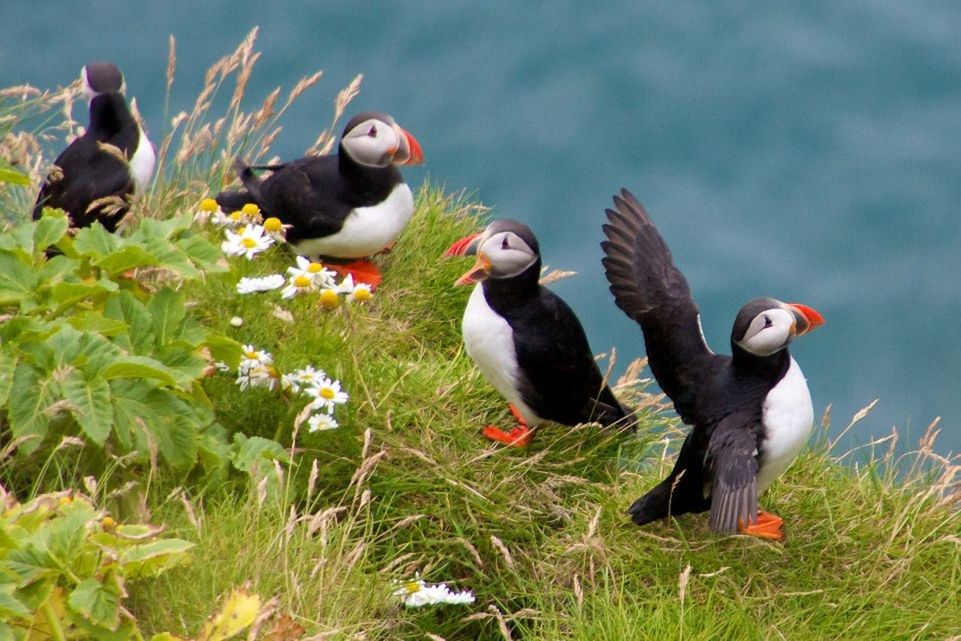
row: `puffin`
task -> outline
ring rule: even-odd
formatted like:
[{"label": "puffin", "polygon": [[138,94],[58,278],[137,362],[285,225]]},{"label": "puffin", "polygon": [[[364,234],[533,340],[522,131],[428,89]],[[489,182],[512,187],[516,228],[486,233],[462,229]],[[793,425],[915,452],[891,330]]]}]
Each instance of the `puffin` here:
[{"label": "puffin", "polygon": [[701,327],[699,311],[685,277],[673,262],[672,254],[645,209],[630,192],[624,189],[614,199],[614,209],[606,209],[608,223],[603,225],[603,265],[617,306],[641,326],[651,372],[684,423],[692,426],[666,479],[632,504],[627,512],[638,526],[672,515],[709,511],[709,528],[716,533],[739,533],[783,541],[783,519],[758,508],[758,496],[787,469],[804,446],[812,430],[814,417],[811,396],[802,370],[788,352],[789,343],[825,323],[821,314],[811,307],[767,297],[750,300],[738,312],[731,331],[731,356],[715,354],[706,343]]},{"label": "puffin", "polygon": [[[244,190],[222,192],[215,198],[222,210],[228,212],[239,210],[247,203],[255,203],[266,216],[278,217],[287,227],[286,239],[295,253],[319,261],[321,257],[348,262],[344,264],[330,263],[329,267],[344,274],[349,273],[358,281],[376,286],[382,281],[377,265],[366,259],[375,254],[390,248],[413,216],[414,204],[412,192],[397,166],[422,164],[423,154],[420,144],[389,115],[377,112],[365,112],[352,117],[344,128],[336,155],[310,156],[274,165],[251,167],[238,160],[235,166]],[[254,170],[269,170],[272,175],[262,180]]]},{"label": "puffin", "polygon": [[507,401],[517,424],[509,432],[491,424],[483,428],[482,433],[491,440],[518,447],[530,444],[538,424],[549,421],[571,426],[592,421],[608,426],[623,421],[629,414],[614,395],[597,366],[583,327],[572,310],[562,299],[540,284],[541,260],[538,241],[529,227],[515,220],[504,219],[491,222],[484,230],[456,241],[445,252],[446,256],[476,256],[475,264],[455,282],[455,286],[475,285],[462,316],[462,336],[466,351],[486,379]]},{"label": "puffin", "polygon": [[[54,161],[55,169],[48,174],[42,183],[32,214],[34,220],[40,219],[44,207],[60,208],[67,212],[72,228],[87,227],[97,220],[112,233],[129,210],[128,196],[142,192],[148,187],[156,162],[154,147],[132,115],[125,97],[125,80],[119,68],[111,62],[95,62],[83,66],[80,75],[84,93],[89,102],[89,122],[84,134],[73,141]],[[118,197],[112,202],[96,202],[109,197]]]}]

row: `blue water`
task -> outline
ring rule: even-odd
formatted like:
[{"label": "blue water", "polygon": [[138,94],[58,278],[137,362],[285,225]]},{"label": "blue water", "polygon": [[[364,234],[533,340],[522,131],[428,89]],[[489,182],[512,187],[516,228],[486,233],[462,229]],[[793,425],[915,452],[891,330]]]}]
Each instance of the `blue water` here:
[{"label": "blue water", "polygon": [[264,52],[247,92],[253,108],[273,86],[291,87],[300,77],[324,68],[326,78],[291,110],[274,150],[285,157],[300,155],[329,121],[333,97],[357,72],[366,74],[362,92],[351,108],[388,110],[422,142],[427,167],[406,172],[413,184],[428,178],[452,191],[466,188],[502,216],[522,219],[536,229],[548,264],[577,270],[579,275],[554,287],[581,314],[596,352],[617,346],[622,362],[643,352],[638,329],[613,306],[600,269],[600,224],[612,193],[626,185],[645,203],[665,235],[701,306],[706,336],[717,351],[726,350],[732,318],[742,303],[758,294],[807,303],[823,312],[828,324],[791,348],[809,378],[817,412],[832,403],[836,428],[875,397],[882,400],[853,436],[858,441],[887,433],[894,424],[916,437],[935,416],[943,416],[941,450],[961,450],[961,46],[961,2],[938,0],[677,3],[661,2],[427,3],[169,1],[132,9],[135,3],[111,2],[6,2],[0,31],[0,86],[24,82],[49,87],[71,82],[85,61],[110,58],[120,64],[152,132],[161,133],[168,33],[177,35],[179,60],[172,109],[189,109],[209,65],[236,46],[252,25],[262,26],[257,48]]}]

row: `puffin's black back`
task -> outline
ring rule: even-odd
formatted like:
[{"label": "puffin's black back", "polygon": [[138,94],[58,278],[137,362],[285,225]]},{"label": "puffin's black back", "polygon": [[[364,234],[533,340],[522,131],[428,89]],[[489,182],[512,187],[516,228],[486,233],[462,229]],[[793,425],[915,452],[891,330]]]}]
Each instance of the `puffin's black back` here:
[{"label": "puffin's black back", "polygon": [[97,219],[110,231],[114,231],[117,224],[130,208],[124,205],[112,213],[106,213],[116,205],[101,205],[88,211],[91,202],[114,195],[124,198],[133,192],[134,184],[129,172],[128,163],[109,151],[101,149],[100,144],[112,146],[129,160],[138,145],[139,130],[121,93],[106,93],[94,97],[90,104],[90,123],[84,135],[73,141],[57,158],[53,164],[60,168],[61,178],[51,181],[52,176],[44,180],[33,210],[33,218],[38,220],[44,207],[56,207],[68,212],[73,227],[86,227]]},{"label": "puffin's black back", "polygon": [[583,327],[570,307],[558,296],[538,283],[541,262],[539,260],[522,274],[509,279],[486,279],[482,285],[488,305],[511,325],[518,364],[523,378],[518,384],[524,401],[542,418],[568,425],[596,421],[606,426],[616,422],[628,415],[606,383],[594,359]]}]

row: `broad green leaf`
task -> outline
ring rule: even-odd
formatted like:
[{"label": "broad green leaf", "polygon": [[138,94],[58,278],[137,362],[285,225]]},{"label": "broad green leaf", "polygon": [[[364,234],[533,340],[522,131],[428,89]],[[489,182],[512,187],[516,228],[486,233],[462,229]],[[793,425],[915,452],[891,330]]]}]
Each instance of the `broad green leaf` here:
[{"label": "broad green leaf", "polygon": [[112,630],[116,630],[120,624],[119,601],[119,596],[113,587],[99,582],[92,578],[87,578],[78,584],[68,597],[67,602],[72,611],[78,614],[91,623]]},{"label": "broad green leaf", "polygon": [[205,271],[212,272],[218,272],[227,270],[229,268],[219,263],[223,255],[219,247],[199,236],[191,236],[176,242],[195,264],[202,267]]},{"label": "broad green leaf", "polygon": [[36,274],[32,267],[26,264],[10,253],[0,253],[0,305],[18,303],[26,297],[32,294],[36,284]]},{"label": "broad green leaf", "polygon": [[289,462],[289,453],[276,441],[256,436],[245,438],[236,438],[241,435],[236,435],[232,460],[236,468],[252,475],[259,470],[262,474],[267,469],[273,469],[273,465],[269,461],[278,460],[284,462]]},{"label": "broad green leaf", "polygon": [[2,561],[3,566],[17,574],[21,586],[28,585],[45,578],[59,574],[59,567],[47,552],[32,547],[10,551]]},{"label": "broad green leaf", "polygon": [[137,441],[136,448],[143,452],[149,452],[153,446],[172,467],[183,468],[191,466],[196,462],[199,432],[204,426],[196,411],[170,391],[150,387],[149,383],[133,380],[116,380],[111,383],[115,413],[118,423],[118,430],[126,430]]},{"label": "broad green leaf", "polygon": [[186,313],[183,296],[169,287],[165,287],[157,292],[147,304],[147,311],[153,316],[153,325],[160,345],[170,342],[179,336],[182,324]]},{"label": "broad green leaf", "polygon": [[6,623],[0,620],[0,641],[17,641],[17,637],[15,635],[13,629]]},{"label": "broad green leaf", "polygon": [[156,257],[143,248],[136,245],[127,245],[108,255],[92,261],[111,275],[115,276],[139,267],[152,266],[160,264]]},{"label": "broad green leaf", "polygon": [[70,317],[68,321],[72,327],[84,332],[92,332],[109,337],[113,337],[124,334],[128,331],[128,325],[122,320],[112,318],[108,318],[99,312],[93,311]]},{"label": "broad green leaf", "polygon": [[124,565],[125,575],[129,578],[134,578],[154,576],[183,561],[188,551],[196,545],[188,541],[177,539],[162,539],[129,547],[121,554],[121,561]]},{"label": "broad green leaf", "polygon": [[0,347],[0,407],[5,406],[13,385],[14,374],[17,363],[17,359],[15,355]]},{"label": "broad green leaf", "polygon": [[204,343],[210,352],[211,356],[214,361],[220,361],[224,362],[233,369],[237,368],[241,359],[243,349],[243,345],[239,342],[229,337],[222,334],[211,331],[208,333]]},{"label": "broad green leaf", "polygon": [[99,371],[99,376],[105,380],[121,378],[153,379],[169,386],[178,386],[178,375],[173,372],[165,365],[150,357],[131,355],[116,359]]},{"label": "broad green leaf", "polygon": [[8,621],[11,617],[27,618],[32,616],[32,611],[18,599],[14,595],[14,585],[0,585],[0,621]]},{"label": "broad green leaf", "polygon": [[107,317],[124,321],[129,328],[127,336],[119,336],[116,343],[125,349],[139,354],[152,353],[156,338],[152,328],[153,324],[150,312],[147,311],[144,305],[128,292],[122,292],[109,298],[105,306],[104,313]]},{"label": "broad green leaf", "polygon": [[21,362],[16,367],[9,400],[9,414],[11,431],[14,438],[35,437],[25,441],[19,446],[26,454],[36,450],[49,429],[50,417],[45,410],[59,398],[59,385],[49,377],[41,377],[33,367],[26,363]]},{"label": "broad green leaf", "polygon": [[110,389],[108,383],[102,378],[96,376],[89,379],[84,378],[79,370],[74,370],[63,380],[62,385],[65,398],[75,406],[70,411],[85,434],[95,443],[100,446],[104,445],[111,432],[113,425],[113,417],[110,402]]},{"label": "broad green leaf", "polygon": [[73,248],[78,254],[96,259],[104,257],[116,250],[121,241],[114,235],[107,231],[98,221],[87,227],[83,228],[78,231],[73,240]]},{"label": "broad green leaf", "polygon": [[261,607],[261,599],[258,595],[239,588],[229,595],[220,611],[209,619],[204,625],[196,641],[225,641],[237,635],[253,623],[256,619]]},{"label": "broad green leaf", "polygon": [[0,183],[5,183],[23,186],[30,186],[30,178],[26,175],[9,168],[4,167],[0,169]]},{"label": "broad green leaf", "polygon": [[51,215],[43,217],[36,222],[33,236],[35,252],[41,252],[60,240],[66,232],[68,227],[68,221],[66,217],[62,215]]},{"label": "broad green leaf", "polygon": [[86,282],[80,282],[74,281],[57,283],[50,288],[52,301],[61,306],[66,306],[85,299],[106,295],[119,289],[116,283],[107,279],[101,279],[96,281]]}]

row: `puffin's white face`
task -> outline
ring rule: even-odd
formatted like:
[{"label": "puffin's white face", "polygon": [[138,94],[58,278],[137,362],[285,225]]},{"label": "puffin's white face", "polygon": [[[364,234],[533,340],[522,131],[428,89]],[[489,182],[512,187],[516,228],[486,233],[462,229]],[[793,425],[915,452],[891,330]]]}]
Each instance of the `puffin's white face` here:
[{"label": "puffin's white face", "polygon": [[375,118],[370,118],[353,127],[343,137],[341,142],[348,155],[356,162],[362,165],[372,167],[386,167],[392,164],[415,164],[421,161],[422,157],[419,147],[412,137],[393,121],[388,122]]},{"label": "puffin's white face", "polygon": [[[100,92],[97,92],[91,85],[88,75],[87,65],[81,69],[80,79],[81,79],[84,95],[88,102],[92,101]],[[123,95],[125,95],[126,86],[124,78],[121,82],[121,86],[119,92]]]},{"label": "puffin's white face", "polygon": [[769,356],[782,349],[788,345],[795,335],[796,331],[796,320],[794,314],[783,308],[778,307],[763,311],[755,316],[750,323],[744,336],[737,344],[745,350],[758,356]]},{"label": "puffin's white face", "polygon": [[477,251],[478,257],[487,261],[489,265],[488,271],[492,278],[510,278],[521,274],[538,260],[537,253],[519,236],[511,231],[503,231],[493,234],[482,241]]}]

